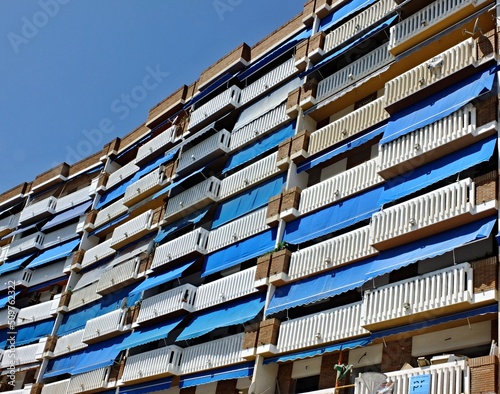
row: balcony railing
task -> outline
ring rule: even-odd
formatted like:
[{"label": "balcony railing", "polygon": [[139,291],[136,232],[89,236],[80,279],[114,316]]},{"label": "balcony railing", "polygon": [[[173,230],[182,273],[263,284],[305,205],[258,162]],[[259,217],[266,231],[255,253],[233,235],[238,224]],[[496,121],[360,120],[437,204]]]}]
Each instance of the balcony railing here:
[{"label": "balcony railing", "polygon": [[302,249],[293,253],[291,258],[288,276],[290,280],[295,280],[307,276],[345,264],[357,261],[373,255],[377,253],[376,249],[370,245],[370,238],[369,225]]},{"label": "balcony railing", "polygon": [[0,249],[0,261],[5,261],[6,257],[7,259],[8,250],[10,246],[11,245],[7,245],[1,248]]},{"label": "balcony railing", "polygon": [[62,197],[58,198],[55,210],[57,213],[70,208],[86,201],[90,199],[89,192],[90,194],[90,186],[88,186]]},{"label": "balcony railing", "polygon": [[472,301],[473,294],[472,269],[469,264],[465,263],[407,280],[395,283],[365,292],[363,303],[363,310],[361,320],[361,325],[370,330],[377,329],[388,326],[396,326],[405,321],[414,321],[419,318],[425,318],[429,316],[429,311],[434,316],[445,314],[451,309],[455,311],[459,307],[466,308]]},{"label": "balcony railing", "polygon": [[139,324],[152,319],[156,319],[181,310],[191,312],[195,309],[193,306],[197,292],[197,288],[194,286],[189,284],[185,284],[170,290],[142,300],[141,306],[137,320]]},{"label": "balcony railing", "polygon": [[228,89],[205,104],[204,104],[192,112],[188,129],[192,130],[196,129],[209,122],[216,117],[226,111],[236,108],[240,106],[240,88],[233,86]]},{"label": "balcony railing", "polygon": [[298,71],[295,66],[295,58],[291,58],[277,67],[242,90],[240,103],[245,104],[262,94],[267,92],[275,86],[289,77],[293,75]]},{"label": "balcony railing", "polygon": [[268,131],[273,129],[282,124],[290,119],[286,113],[286,102],[280,105],[261,116],[238,129],[232,132],[230,144],[230,150],[233,151],[240,147],[257,139],[266,134]]},{"label": "balcony railing", "polygon": [[57,313],[57,308],[59,304],[60,300],[58,297],[57,299],[51,300],[27,307],[20,309],[18,313],[16,321],[16,325],[19,326],[51,318],[51,317]]},{"label": "balcony railing", "polygon": [[138,258],[134,258],[125,262],[103,271],[99,279],[96,291],[100,294],[104,295],[112,292],[118,288],[122,288],[135,281],[137,277],[138,262]]},{"label": "balcony railing", "polygon": [[42,249],[44,245],[45,235],[41,232],[37,232],[22,238],[14,240],[11,244],[7,252],[7,256],[11,258],[17,255],[28,252]]},{"label": "balcony railing", "polygon": [[83,393],[106,387],[107,382],[108,368],[101,368],[96,370],[76,375],[71,377],[66,393],[69,394]]},{"label": "balcony railing", "polygon": [[87,344],[83,342],[83,336],[85,329],[80,330],[76,331],[67,335],[62,336],[57,339],[56,345],[54,349],[53,356],[57,357],[70,352],[74,352],[82,349],[88,346]]},{"label": "balcony railing", "polygon": [[260,160],[229,176],[221,181],[221,185],[220,198],[226,198],[250,187],[255,184],[271,177],[281,171],[276,164],[277,156],[277,152],[276,152]]},{"label": "balcony railing", "polygon": [[437,30],[442,30],[461,20],[476,8],[480,7],[489,0],[436,0],[426,7],[398,23],[390,29],[390,33],[389,50],[395,55],[415,45],[436,34]]},{"label": "balcony railing", "polygon": [[165,171],[163,166],[160,166],[159,168],[146,175],[137,181],[127,187],[123,199],[123,204],[130,207],[139,201],[146,198],[155,193],[162,188],[168,181],[165,175]]},{"label": "balcony railing", "polygon": [[277,347],[277,352],[285,352],[308,347],[321,345],[327,343],[368,334],[369,332],[364,329],[360,326],[361,310],[361,302],[329,310],[323,312],[303,317],[282,322],[280,326]]},{"label": "balcony railing", "polygon": [[34,363],[38,361],[42,358],[42,354],[45,346],[44,342],[18,347],[14,349],[9,349],[4,352],[1,364],[1,369],[8,367],[12,365],[22,365],[27,364]]},{"label": "balcony railing", "polygon": [[263,208],[231,222],[211,231],[208,241],[207,251],[211,252],[237,242],[268,229],[269,227],[266,223],[266,208]]},{"label": "balcony railing", "polygon": [[409,97],[419,91],[475,63],[477,59],[476,44],[473,38],[469,38],[442,53],[387,82],[385,86],[385,95],[387,107],[401,100]]},{"label": "balcony railing", "polygon": [[64,380],[52,383],[45,383],[42,388],[41,394],[66,394],[69,385],[70,379],[66,379]]},{"label": "balcony railing", "polygon": [[[0,219],[0,236],[3,236],[9,233],[15,229],[19,221],[20,213],[17,214],[8,216],[2,219]],[[1,256],[0,259],[1,261]]]},{"label": "balcony railing", "polygon": [[218,200],[219,196],[221,181],[214,177],[211,177],[205,180],[173,197],[169,198],[167,205],[165,216],[169,221],[173,221],[182,215],[186,209],[190,209],[194,210],[199,209],[213,202]]},{"label": "balcony railing", "polygon": [[82,262],[82,269],[93,264],[100,260],[113,255],[116,252],[111,246],[112,239],[109,239],[87,250],[84,255]]},{"label": "balcony railing", "polygon": [[125,245],[134,241],[142,237],[153,230],[156,226],[152,223],[153,219],[153,210],[149,210],[115,228],[111,240],[110,247],[114,249],[119,249]]},{"label": "balcony railing", "polygon": [[389,118],[389,114],[384,108],[385,99],[383,96],[375,100],[346,115],[339,119],[317,130],[311,134],[309,142],[308,153],[313,155],[341,141],[365,130]]},{"label": "balcony railing", "polygon": [[209,236],[209,232],[203,228],[199,228],[162,245],[156,248],[152,264],[153,269],[185,256],[193,253],[206,254],[207,242]]},{"label": "balcony railing", "polygon": [[163,132],[140,147],[139,148],[136,156],[135,163],[140,163],[144,162],[147,158],[154,154],[166,151],[172,142],[177,130],[177,126],[173,125]]},{"label": "balcony railing", "polygon": [[186,374],[213,368],[222,367],[246,361],[242,357],[242,351],[243,333],[193,346],[183,349],[181,368],[182,374]]},{"label": "balcony railing", "polygon": [[63,242],[70,239],[75,238],[75,234],[77,233],[77,229],[78,223],[74,223],[46,234],[44,238],[43,244],[43,248],[46,249],[52,246],[54,246]]},{"label": "balcony railing", "polygon": [[428,193],[397,205],[382,210],[373,214],[370,225],[370,243],[379,250],[394,246],[409,235],[413,241],[416,237],[418,230],[425,229],[426,235],[430,235],[433,231],[431,226],[440,224],[434,227],[434,232],[444,231],[446,221],[454,221],[450,226],[454,227],[458,225],[457,219],[462,215],[474,213],[475,203],[475,185],[471,178],[463,180]]},{"label": "balcony railing", "polygon": [[101,298],[101,295],[96,292],[98,282],[94,282],[94,283],[74,291],[71,297],[69,302],[68,309],[70,311],[97,300]]},{"label": "balcony railing", "polygon": [[94,341],[100,341],[113,335],[117,335],[124,330],[123,322],[125,314],[125,311],[121,309],[117,309],[117,310],[89,320],[86,323],[82,339],[85,342],[90,343]]},{"label": "balcony railing", "polygon": [[110,221],[114,219],[119,217],[124,214],[128,211],[128,207],[124,205],[124,199],[122,198],[104,208],[98,211],[96,218],[94,222],[94,227],[97,228]]},{"label": "balcony railing", "polygon": [[57,198],[52,196],[45,199],[25,207],[21,213],[19,219],[19,223],[27,222],[45,217],[55,213],[56,206],[57,202]]},{"label": "balcony railing", "polygon": [[114,186],[120,183],[124,180],[131,176],[139,170],[139,167],[132,162],[127,163],[127,164],[115,171],[110,174],[106,183],[106,189],[109,190]]},{"label": "balcony railing", "polygon": [[209,137],[188,150],[182,152],[177,169],[177,173],[180,173],[190,168],[198,168],[205,164],[213,158],[221,154],[229,152],[230,134],[227,130],[222,130]]},{"label": "balcony railing", "polygon": [[195,306],[196,310],[199,310],[217,305],[238,298],[242,297],[257,291],[258,290],[254,287],[255,281],[256,266],[220,279],[213,282],[201,285],[197,291]]},{"label": "balcony railing", "polygon": [[142,381],[152,377],[159,378],[168,376],[173,374],[177,374],[180,362],[180,358],[182,353],[182,349],[174,345],[170,345],[172,346],[164,347],[147,352],[128,357],[124,369],[121,381],[123,382]]},{"label": "balcony railing", "polygon": [[[0,329],[6,328],[10,325],[9,323],[17,318],[18,309],[7,304],[7,306],[1,309],[0,310]],[[9,299],[13,299],[13,297]]]},{"label": "balcony railing", "polygon": [[302,191],[299,206],[299,211],[301,215],[324,206],[338,201],[383,182],[383,178],[377,173],[377,159],[373,159],[312,186]]},{"label": "balcony railing", "polygon": [[392,62],[394,58],[387,50],[388,44],[384,44],[353,62],[344,68],[319,82],[317,92],[316,101],[319,101],[332,95],[342,90],[348,86],[357,82],[373,73]]},{"label": "balcony railing", "polygon": [[[471,393],[470,369],[465,360],[456,361],[456,362],[433,365],[428,367],[407,369],[399,371],[385,373],[394,384],[392,394],[408,394],[410,387],[410,378],[413,376],[430,375],[433,382],[439,382],[439,384],[433,384],[428,394],[439,394],[462,393],[467,394]],[[355,380],[355,394],[369,394],[373,393],[369,389],[358,376]]]},{"label": "balcony railing", "polygon": [[[33,271],[29,269],[22,269],[6,274],[2,275],[2,281],[0,281],[0,291],[8,289],[12,283],[16,283],[16,287],[24,286],[28,286],[29,283],[33,275]],[[58,274],[60,277],[60,272]]]},{"label": "balcony railing", "polygon": [[329,52],[337,46],[374,24],[380,20],[397,6],[394,0],[380,0],[370,7],[334,30],[325,36],[324,52]]}]

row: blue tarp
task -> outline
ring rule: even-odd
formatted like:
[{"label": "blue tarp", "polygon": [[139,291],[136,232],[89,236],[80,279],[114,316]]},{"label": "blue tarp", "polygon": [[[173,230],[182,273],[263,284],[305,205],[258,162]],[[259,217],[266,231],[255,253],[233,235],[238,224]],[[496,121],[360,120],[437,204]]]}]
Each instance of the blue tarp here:
[{"label": "blue tarp", "polygon": [[441,90],[427,98],[407,107],[390,117],[385,133],[380,143],[385,144],[418,129],[426,126],[451,114],[471,101],[479,95],[492,89],[495,78],[496,71],[496,67],[492,67],[461,80],[453,85]]},{"label": "blue tarp", "polygon": [[88,208],[92,205],[92,201],[87,201],[70,209],[60,213],[56,215],[50,220],[42,226],[41,231],[45,231],[58,225],[78,217],[85,213]]},{"label": "blue tarp", "polygon": [[369,218],[380,208],[378,201],[382,193],[384,187],[381,185],[333,205],[294,220],[288,223],[285,228],[284,241],[293,244],[298,244],[325,235],[329,234]]},{"label": "blue tarp", "polygon": [[339,23],[350,16],[357,12],[358,12],[374,3],[377,0],[351,0],[346,3],[330,14],[323,18],[320,22],[319,30],[325,31],[331,27]]},{"label": "blue tarp", "polygon": [[228,158],[225,167],[222,172],[223,174],[242,165],[252,159],[274,148],[286,139],[292,137],[295,133],[295,122],[293,122],[273,132],[258,140],[250,145],[239,150]]},{"label": "blue tarp", "polygon": [[34,255],[32,254],[28,255],[30,256],[26,256],[13,261],[7,261],[3,263],[0,267],[0,275],[17,270],[18,269],[28,260]]},{"label": "blue tarp", "polygon": [[474,166],[487,161],[492,157],[496,144],[496,135],[484,140],[476,143],[442,158],[418,168],[410,170],[406,173],[389,180],[385,183],[384,190],[379,201],[380,205],[391,202],[415,192]]},{"label": "blue tarp", "polygon": [[226,380],[243,378],[253,376],[254,362],[248,362],[243,364],[233,365],[229,367],[206,371],[181,377],[179,384],[179,388],[186,388]]},{"label": "blue tarp", "polygon": [[250,259],[255,258],[267,252],[272,251],[275,247],[277,232],[277,228],[273,228],[220,250],[216,251],[205,257],[204,267],[202,273],[202,277],[215,273],[234,266]]},{"label": "blue tarp", "polygon": [[164,228],[162,228],[158,234],[154,239],[154,243],[161,243],[167,236],[176,231],[186,227],[189,225],[198,223],[199,221],[203,219],[210,209],[210,205],[206,207],[201,209],[190,214],[185,216],[171,224],[167,224]]},{"label": "blue tarp", "polygon": [[26,325],[18,326],[15,331],[17,332],[16,339],[16,346],[21,346],[36,342],[40,339],[47,336],[51,334],[55,321],[53,318],[48,320],[40,321]]},{"label": "blue tarp", "polygon": [[71,241],[70,241],[52,248],[44,251],[29,263],[26,268],[32,269],[43,265],[51,262],[55,260],[65,258],[70,255],[73,251],[80,243],[80,239],[76,239]]},{"label": "blue tarp", "polygon": [[119,394],[146,394],[169,389],[171,386],[172,378],[164,378],[139,384],[128,386],[120,386],[119,390]]},{"label": "blue tarp", "polygon": [[263,308],[265,300],[265,294],[252,295],[253,296],[237,300],[226,304],[220,305],[215,308],[196,313],[191,321],[175,341],[186,340],[199,337],[216,329],[222,327],[242,324],[256,317]]},{"label": "blue tarp", "polygon": [[220,204],[217,208],[212,225],[212,230],[218,227],[268,204],[269,198],[278,194],[281,193],[286,181],[286,173],[283,173],[282,175],[262,183],[257,186],[242,193],[235,197]]}]

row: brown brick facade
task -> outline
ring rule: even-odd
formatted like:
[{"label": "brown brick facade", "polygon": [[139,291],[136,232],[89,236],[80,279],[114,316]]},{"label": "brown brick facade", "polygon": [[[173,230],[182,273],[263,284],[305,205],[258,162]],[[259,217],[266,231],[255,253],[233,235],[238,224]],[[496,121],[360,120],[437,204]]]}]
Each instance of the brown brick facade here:
[{"label": "brown brick facade", "polygon": [[285,363],[279,365],[277,377],[277,382],[279,389],[278,393],[293,393],[294,385],[293,386],[292,375],[293,363]]},{"label": "brown brick facade", "polygon": [[383,347],[382,356],[381,371],[382,373],[400,370],[406,362],[411,365],[416,365],[411,355],[412,349],[412,337],[398,340],[399,341],[386,342]]},{"label": "brown brick facade", "polygon": [[268,344],[276,345],[278,337],[280,322],[278,319],[272,318],[261,322],[260,325],[258,339],[258,346],[265,345],[270,345]]},{"label": "brown brick facade", "polygon": [[272,275],[283,272],[284,273],[288,273],[288,271],[291,259],[291,251],[287,249],[283,249],[272,254],[271,267],[269,274]]},{"label": "brown brick facade", "polygon": [[265,255],[258,258],[257,263],[256,275],[255,279],[260,280],[268,277],[271,264],[271,255],[270,253]]},{"label": "brown brick facade", "polygon": [[33,189],[38,187],[43,184],[53,179],[54,178],[63,177],[65,178],[69,176],[69,172],[70,166],[66,163],[61,163],[61,164],[45,172],[38,175],[33,182],[32,187]]},{"label": "brown brick facade", "polygon": [[0,204],[9,200],[17,196],[26,194],[30,191],[31,187],[31,183],[28,183],[24,182],[17,186],[8,190],[0,195]]},{"label": "brown brick facade", "polygon": [[495,290],[497,286],[496,285],[498,273],[498,257],[491,257],[486,259],[476,261],[471,263],[473,270],[473,279],[474,293],[479,293],[490,290]]},{"label": "brown brick facade", "polygon": [[281,212],[286,211],[290,209],[298,209],[300,201],[301,189],[297,187],[293,187],[283,193],[283,197],[281,205]]},{"label": "brown brick facade", "polygon": [[178,110],[180,105],[184,104],[186,97],[188,94],[188,88],[186,85],[182,85],[179,89],[174,92],[154,107],[150,109],[146,123],[150,128],[172,115]]},{"label": "brown brick facade", "polygon": [[497,197],[497,183],[498,175],[497,171],[492,171],[488,173],[475,178],[474,177],[475,187],[475,199],[477,205],[481,204],[485,202],[495,200]]},{"label": "brown brick facade", "polygon": [[471,359],[469,359],[469,363],[471,375],[471,394],[481,394],[498,393],[498,357],[494,356],[484,356]]}]

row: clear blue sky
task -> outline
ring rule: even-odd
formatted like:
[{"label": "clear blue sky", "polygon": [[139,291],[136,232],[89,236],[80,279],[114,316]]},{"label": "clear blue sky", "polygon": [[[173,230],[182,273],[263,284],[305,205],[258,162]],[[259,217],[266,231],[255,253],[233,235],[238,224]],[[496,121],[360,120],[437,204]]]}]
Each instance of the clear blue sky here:
[{"label": "clear blue sky", "polygon": [[[0,8],[0,193],[24,181],[31,181],[38,174],[64,161],[71,163],[84,154],[101,150],[104,143],[128,133],[146,120],[149,109],[183,84],[190,84],[197,79],[203,70],[243,42],[251,46],[302,11],[305,0],[1,0]],[[103,128],[108,134],[91,132],[98,127]],[[127,101],[124,95],[132,96]]]}]

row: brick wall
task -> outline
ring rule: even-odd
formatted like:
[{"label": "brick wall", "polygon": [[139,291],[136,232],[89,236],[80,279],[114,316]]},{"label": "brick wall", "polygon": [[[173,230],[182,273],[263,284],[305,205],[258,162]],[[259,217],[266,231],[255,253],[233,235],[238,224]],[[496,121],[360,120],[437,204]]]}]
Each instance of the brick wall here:
[{"label": "brick wall", "polygon": [[266,254],[266,255],[259,257],[257,261],[257,266],[255,279],[260,280],[268,277],[271,264],[271,254]]},{"label": "brick wall", "polygon": [[471,263],[474,271],[473,275],[473,279],[474,293],[479,293],[485,291],[492,290],[496,289],[496,285],[498,268],[498,257],[491,257],[486,259],[476,261]]},{"label": "brick wall", "polygon": [[282,212],[293,208],[298,209],[300,201],[301,189],[297,187],[293,187],[283,193],[283,197],[281,205],[281,210]]},{"label": "brick wall", "polygon": [[272,344],[276,346],[279,332],[280,322],[278,319],[272,318],[261,322],[260,325],[258,339],[258,346],[263,345]]},{"label": "brick wall", "polygon": [[149,128],[144,124],[138,127],[134,130],[121,139],[119,147],[119,151],[122,151],[131,145],[135,142],[143,137],[150,132]]},{"label": "brick wall", "polygon": [[498,174],[496,170],[483,175],[474,178],[475,186],[475,196],[476,204],[480,204],[489,201],[495,200],[497,196],[497,182]]},{"label": "brick wall", "polygon": [[0,203],[2,203],[11,199],[19,195],[23,195],[28,193],[30,191],[31,187],[31,183],[28,183],[24,182],[19,185],[12,188],[6,191],[0,195]]},{"label": "brick wall", "polygon": [[411,337],[403,339],[397,341],[387,342],[385,346],[383,346],[381,369],[382,373],[400,370],[402,366],[406,363],[412,365],[416,365],[414,358],[413,359],[411,355],[412,349],[412,338]]},{"label": "brick wall", "polygon": [[72,176],[83,171],[91,168],[99,164],[100,164],[101,151],[99,151],[88,157],[81,160],[76,163],[72,164],[69,168],[68,176]]},{"label": "brick wall", "polygon": [[236,388],[237,384],[237,379],[232,379],[228,380],[222,380],[217,383],[216,393],[219,394],[236,394],[239,392]]},{"label": "brick wall", "polygon": [[476,105],[476,126],[478,127],[494,121],[497,119],[497,115],[498,111],[497,107],[498,105],[498,100],[497,96],[489,96],[485,98],[480,98],[479,101]]},{"label": "brick wall", "polygon": [[158,123],[164,120],[170,116],[179,109],[177,104],[182,104],[185,102],[188,91],[188,85],[182,85],[181,87],[163,100],[154,107],[150,109],[146,123],[149,127],[154,123]]},{"label": "brick wall", "polygon": [[471,394],[476,394],[497,393],[498,387],[498,357],[494,356],[485,356],[476,358],[469,359],[469,363],[471,375]]},{"label": "brick wall", "polygon": [[45,172],[38,175],[33,182],[32,187],[33,188],[37,187],[46,182],[54,178],[59,176],[66,177],[69,175],[69,165],[66,163],[61,163],[61,164]]},{"label": "brick wall", "polygon": [[293,393],[293,382],[291,377],[292,375],[293,363],[286,363],[284,364],[280,364],[279,367],[277,377],[277,382],[279,389],[279,393]]}]

